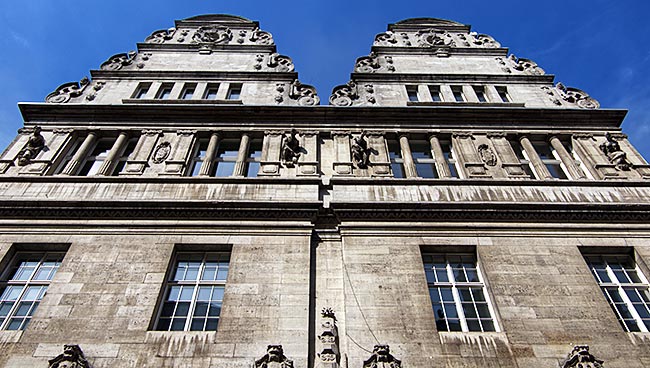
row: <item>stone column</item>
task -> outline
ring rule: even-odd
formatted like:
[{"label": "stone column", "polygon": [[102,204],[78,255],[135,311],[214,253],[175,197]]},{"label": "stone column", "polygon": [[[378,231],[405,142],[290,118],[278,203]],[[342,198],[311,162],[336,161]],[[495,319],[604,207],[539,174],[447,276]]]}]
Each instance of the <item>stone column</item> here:
[{"label": "stone column", "polygon": [[435,167],[439,178],[452,178],[451,172],[440,143],[438,138],[434,135],[430,135],[429,139],[432,155],[435,161]]},{"label": "stone column", "polygon": [[575,160],[572,155],[568,152],[557,136],[550,136],[549,142],[554,150],[557,152],[560,159],[566,168],[568,172],[570,177],[575,180],[582,180],[586,179],[586,176],[582,170],[576,165]]},{"label": "stone column", "polygon": [[540,158],[529,139],[525,136],[520,136],[520,143],[533,167],[540,179],[554,179],[550,173]]},{"label": "stone column", "polygon": [[61,175],[74,175],[78,171],[79,167],[84,160],[90,152],[91,149],[94,145],[97,139],[97,134],[94,132],[88,132],[88,134],[80,146],[77,151],[61,173]]},{"label": "stone column", "polygon": [[246,161],[248,153],[249,145],[250,141],[250,137],[249,133],[243,133],[241,137],[240,145],[239,147],[237,159],[233,172],[233,176],[246,176]]},{"label": "stone column", "polygon": [[399,136],[399,143],[402,157],[405,176],[407,178],[417,177],[418,176],[417,172],[410,147],[407,135],[403,134]]},{"label": "stone column", "polygon": [[207,149],[200,168],[199,176],[211,176],[214,166],[215,155],[216,155],[219,143],[220,137],[219,133],[213,132],[210,138]]},{"label": "stone column", "polygon": [[109,176],[111,175],[117,161],[120,157],[120,153],[121,153],[127,140],[128,136],[128,132],[121,132],[113,145],[108,153],[106,158],[100,167],[98,171],[97,175],[104,176]]}]

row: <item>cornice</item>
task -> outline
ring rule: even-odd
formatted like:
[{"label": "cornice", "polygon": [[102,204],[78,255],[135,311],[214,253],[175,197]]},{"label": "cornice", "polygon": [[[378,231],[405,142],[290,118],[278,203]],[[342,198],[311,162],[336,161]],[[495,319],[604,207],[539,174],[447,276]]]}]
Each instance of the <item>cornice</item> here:
[{"label": "cornice", "polygon": [[198,81],[203,80],[212,81],[216,79],[234,80],[241,81],[259,81],[263,80],[280,81],[292,81],[298,78],[298,72],[284,72],[262,71],[247,72],[239,71],[234,72],[220,71],[204,71],[182,70],[119,70],[115,71],[105,70],[91,70],[91,75],[93,79],[106,80],[126,80],[124,79],[139,80],[176,79]]},{"label": "cornice", "polygon": [[416,84],[428,84],[458,82],[474,82],[497,83],[520,84],[542,84],[547,85],[553,83],[555,76],[551,74],[541,75],[529,75],[523,74],[519,75],[509,74],[432,74],[410,73],[351,73],[351,79],[360,82],[392,82],[404,84],[406,82]]}]

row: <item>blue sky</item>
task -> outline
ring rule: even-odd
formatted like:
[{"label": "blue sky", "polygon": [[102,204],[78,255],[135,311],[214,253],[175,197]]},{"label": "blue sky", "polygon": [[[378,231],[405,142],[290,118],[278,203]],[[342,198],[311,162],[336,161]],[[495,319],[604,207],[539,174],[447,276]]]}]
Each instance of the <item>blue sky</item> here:
[{"label": "blue sky", "polygon": [[536,1],[442,1],[438,0],[418,1],[339,1],[243,1],[199,0],[165,1],[22,0],[0,2],[0,147],[4,148],[14,137],[23,123],[16,104],[21,101],[41,101],[60,84],[81,79],[112,55],[134,49],[137,42],[142,42],[152,31],[172,27],[174,20],[207,13],[223,13],[243,16],[260,22],[261,28],[272,33],[280,53],[292,57],[302,82],[316,86],[322,101],[326,103],[333,87],[347,81],[356,58],[368,54],[374,35],[385,30],[387,24],[410,17],[431,17],[449,19],[472,25],[473,31],[490,34],[517,56],[531,59],[566,85],[582,89],[598,100],[604,108],[620,108],[630,110],[622,128],[645,157],[650,158],[650,25],[646,16],[650,13],[650,0]]}]

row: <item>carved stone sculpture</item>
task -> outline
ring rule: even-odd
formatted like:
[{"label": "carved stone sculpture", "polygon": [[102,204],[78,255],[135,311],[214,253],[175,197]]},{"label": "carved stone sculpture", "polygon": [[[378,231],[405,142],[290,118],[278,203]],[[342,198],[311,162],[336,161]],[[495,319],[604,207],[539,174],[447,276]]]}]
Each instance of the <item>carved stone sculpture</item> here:
[{"label": "carved stone sculpture", "polygon": [[321,312],[321,316],[323,320],[321,324],[322,329],[321,333],[318,337],[321,343],[321,351],[318,355],[321,365],[325,368],[338,368],[340,360],[340,350],[338,344],[338,330],[336,324],[336,319],[334,311],[330,308],[324,308]]},{"label": "carved stone sculpture", "polygon": [[230,42],[233,37],[232,31],[228,27],[222,26],[203,26],[198,28],[192,38],[193,42],[198,43],[221,44],[226,44]]},{"label": "carved stone sculpture", "polygon": [[[364,73],[372,73],[379,70],[384,66],[385,70],[392,72],[394,72],[395,68],[393,64],[392,56],[385,56],[381,58],[374,52],[372,52],[367,56],[361,57],[357,59],[355,66],[355,72]],[[381,59],[383,62],[380,62]]]},{"label": "carved stone sculpture", "polygon": [[390,354],[390,350],[389,345],[375,345],[372,354],[368,360],[364,361],[363,368],[401,368],[401,361],[397,359],[392,355]]},{"label": "carved stone sculpture", "polygon": [[258,28],[256,28],[251,34],[250,41],[261,45],[272,45],[274,42],[272,36],[269,32],[263,31]]},{"label": "carved stone sculpture", "polygon": [[32,159],[33,159],[42,151],[45,146],[45,140],[41,134],[40,135],[41,129],[39,126],[35,126],[32,134],[28,140],[25,146],[19,154],[18,161],[18,166],[24,166],[30,164]]},{"label": "carved stone sculpture", "polygon": [[254,368],[293,368],[293,361],[288,359],[284,354],[283,350],[282,345],[267,345],[267,353],[261,358],[255,361]]},{"label": "carved stone sculpture", "polygon": [[352,142],[351,149],[352,158],[357,167],[363,169],[367,168],[369,161],[369,156],[370,152],[368,146],[366,138],[365,140],[366,132],[364,131],[357,137],[353,138]]},{"label": "carved stone sculpture", "polygon": [[606,141],[600,145],[601,150],[606,154],[610,162],[615,165],[616,169],[623,171],[628,171],[631,167],[631,163],[628,161],[626,153],[622,151],[618,142],[608,131],[605,135]]},{"label": "carved stone sculpture", "polygon": [[376,35],[375,38],[374,45],[385,46],[394,45],[398,43],[397,39],[396,39],[394,34],[391,30],[386,32],[382,33]]},{"label": "carved stone sculpture", "polygon": [[545,71],[538,66],[534,61],[527,59],[522,58],[518,58],[512,53],[508,58],[512,64],[512,68],[518,71],[533,75],[544,75]]},{"label": "carved stone sculpture", "polygon": [[473,43],[478,46],[488,48],[498,48],[502,45],[495,40],[491,36],[484,34],[478,34],[474,32],[469,33],[474,38]]},{"label": "carved stone sculpture", "polygon": [[453,41],[446,32],[443,31],[442,33],[433,29],[425,29],[417,32],[416,37],[418,40],[418,47],[432,47],[449,46],[453,46]]},{"label": "carved stone sculpture", "polygon": [[282,145],[281,156],[283,163],[286,167],[294,167],[297,163],[300,156],[301,155],[300,150],[301,149],[299,140],[297,138],[297,133],[295,129],[288,134],[284,137]]},{"label": "carved stone sculpture", "polygon": [[581,90],[574,88],[564,86],[562,83],[557,83],[555,88],[559,93],[564,101],[574,104],[581,108],[596,109],[600,107],[598,101],[592,98],[585,92]]},{"label": "carved stone sculpture", "polygon": [[298,105],[305,106],[311,106],[320,104],[320,99],[317,94],[315,87],[308,85],[302,83],[296,79],[292,83],[289,93],[290,98],[297,101]]},{"label": "carved stone sculpture", "polygon": [[272,53],[269,57],[267,64],[268,68],[273,68],[279,72],[290,72],[294,71],[294,65],[290,57],[284,55],[280,55],[277,53]]},{"label": "carved stone sculpture", "polygon": [[90,364],[86,359],[81,349],[78,345],[64,345],[63,353],[52,359],[48,361],[49,365],[49,368],[90,368]]},{"label": "carved stone sculpture", "polygon": [[80,82],[71,82],[63,84],[60,86],[53,92],[47,95],[45,101],[48,103],[64,103],[68,102],[71,98],[78,97],[82,94],[86,87],[90,84],[90,80],[85,76]]},{"label": "carved stone sculpture", "polygon": [[359,96],[358,94],[357,85],[354,81],[350,80],[347,84],[335,87],[330,97],[329,101],[331,105],[340,106],[351,106],[354,100],[357,100]]},{"label": "carved stone sculpture", "polygon": [[154,32],[144,40],[147,43],[164,43],[164,42],[172,39],[175,31],[175,28],[171,28],[167,30],[159,30]]},{"label": "carved stone sculpture", "polygon": [[578,345],[575,346],[562,366],[562,368],[602,368],[604,361],[596,358],[589,352],[589,345]]},{"label": "carved stone sculpture", "polygon": [[134,60],[136,55],[137,55],[135,51],[129,51],[131,52],[118,54],[111,57],[105,62],[101,64],[100,69],[103,70],[119,70],[123,67],[132,64]]},{"label": "carved stone sculpture", "polygon": [[152,161],[157,164],[159,164],[163,162],[169,157],[171,150],[171,143],[166,141],[161,143],[154,149]]},{"label": "carved stone sculpture", "polygon": [[491,166],[496,166],[497,162],[497,158],[495,154],[490,147],[486,144],[482,144],[478,146],[478,152],[481,159],[486,165]]}]

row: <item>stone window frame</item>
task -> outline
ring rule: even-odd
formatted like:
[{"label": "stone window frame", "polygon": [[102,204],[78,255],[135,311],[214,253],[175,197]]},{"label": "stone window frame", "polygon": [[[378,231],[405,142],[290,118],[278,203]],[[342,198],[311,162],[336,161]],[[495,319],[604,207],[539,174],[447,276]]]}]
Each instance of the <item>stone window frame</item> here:
[{"label": "stone window frame", "polygon": [[[230,265],[231,251],[222,248],[216,250],[208,249],[202,249],[186,250],[176,249],[173,256],[168,269],[158,305],[152,330],[161,331],[216,331],[221,317],[221,312]],[[217,259],[217,268],[208,267],[212,257]],[[207,270],[214,271],[214,277],[203,279]],[[194,268],[196,272],[194,279],[187,279],[188,272],[193,272]],[[205,313],[197,316],[196,311],[205,307]],[[181,312],[186,309],[186,315],[177,316],[180,306]],[[182,280],[177,277],[179,271],[184,272]],[[219,277],[221,271],[222,273],[225,262],[225,275]],[[175,295],[177,300],[168,300]],[[180,321],[174,326],[175,318]],[[169,319],[169,324],[164,324],[166,319]],[[179,267],[182,261],[185,267]],[[196,328],[202,322],[201,329]],[[204,297],[209,294],[207,301]],[[184,261],[185,257],[191,261]],[[193,266],[198,262],[198,267]],[[182,324],[182,329],[177,328]]]},{"label": "stone window frame", "polygon": [[183,84],[183,87],[180,94],[179,99],[184,100],[190,100],[194,99],[195,96],[197,91],[197,86],[198,84],[194,82],[187,82]]},{"label": "stone window frame", "polygon": [[[406,172],[404,154],[400,146],[399,140],[391,139],[386,139],[386,144],[387,150],[392,176],[393,178],[400,179],[406,178]],[[402,175],[395,176],[398,171]]]},{"label": "stone window frame", "polygon": [[[423,249],[422,253],[423,265],[433,309],[434,318],[439,332],[500,332],[500,328],[495,310],[483,276],[476,252],[451,251],[447,252],[439,252]],[[459,259],[460,263],[450,262],[450,259]],[[435,262],[441,260],[438,265],[444,264],[444,267],[437,267]],[[457,320],[457,324],[451,325],[449,320]],[[484,306],[479,309],[477,305]],[[468,264],[475,267],[467,267]],[[460,265],[462,267],[452,267]],[[469,301],[465,299],[469,296]]]},{"label": "stone window frame", "polygon": [[491,102],[487,94],[487,90],[486,86],[480,85],[473,85],[471,86],[477,98],[479,103],[489,103]]},{"label": "stone window frame", "polygon": [[197,139],[192,151],[192,153],[188,167],[188,170],[186,176],[195,177],[199,176],[201,173],[201,168],[205,160],[208,148],[209,142],[209,138],[203,138],[201,137]]},{"label": "stone window frame", "polygon": [[172,94],[175,83],[171,82],[164,82],[166,83],[161,83],[155,96],[155,99],[160,100],[168,100],[172,99]]},{"label": "stone window frame", "polygon": [[[202,96],[202,99],[207,100],[217,100],[218,96],[219,89],[221,85],[221,83],[215,82],[211,82],[206,84],[205,90]],[[209,98],[211,94],[215,97],[213,98]]]},{"label": "stone window frame", "polygon": [[[564,163],[554,147],[550,143],[545,140],[533,140],[532,143],[541,161],[546,167],[549,172],[553,177],[558,180],[572,180]],[[541,155],[546,152],[541,152],[540,148],[548,151],[552,157],[547,157],[545,158]]]},{"label": "stone window frame", "polygon": [[136,99],[146,99],[150,89],[152,85],[152,82],[140,82],[137,86],[131,98]]},{"label": "stone window frame", "polygon": [[407,100],[407,101],[412,102],[420,102],[421,100],[420,95],[418,91],[419,87],[418,85],[405,85]]},{"label": "stone window frame", "polygon": [[503,103],[510,103],[513,101],[511,95],[508,90],[507,86],[495,86],[495,91],[496,89],[497,94]]},{"label": "stone window frame", "polygon": [[[0,275],[0,311],[4,310],[6,306],[11,305],[5,312],[0,312],[0,330],[25,330],[32,318],[35,311],[45,295],[53,278],[60,267],[67,251],[67,247],[52,245],[31,245],[33,246],[20,247],[4,257],[9,261],[3,261],[2,273]],[[32,268],[27,278],[14,279],[19,271]],[[45,278],[36,278],[47,263],[47,274]],[[30,256],[37,260],[26,263],[20,260]],[[17,317],[21,317],[17,328],[13,328],[12,324]],[[12,289],[20,291],[15,294],[15,299],[9,297]],[[30,295],[32,299],[24,299]]]},{"label": "stone window frame", "polygon": [[468,101],[462,85],[450,85],[450,88],[454,97],[454,101],[459,103],[466,102]]},{"label": "stone window frame", "polygon": [[445,102],[444,97],[441,90],[441,86],[439,85],[427,85],[427,87],[429,91],[432,98],[432,102]]},{"label": "stone window frame", "polygon": [[632,248],[595,248],[581,248],[582,255],[589,269],[621,326],[627,332],[650,332],[650,284],[646,276],[647,268],[638,260]]},{"label": "stone window frame", "polygon": [[[240,101],[242,96],[243,87],[243,83],[229,83],[226,95],[226,100],[235,100]],[[235,91],[239,91],[236,94]]]}]

